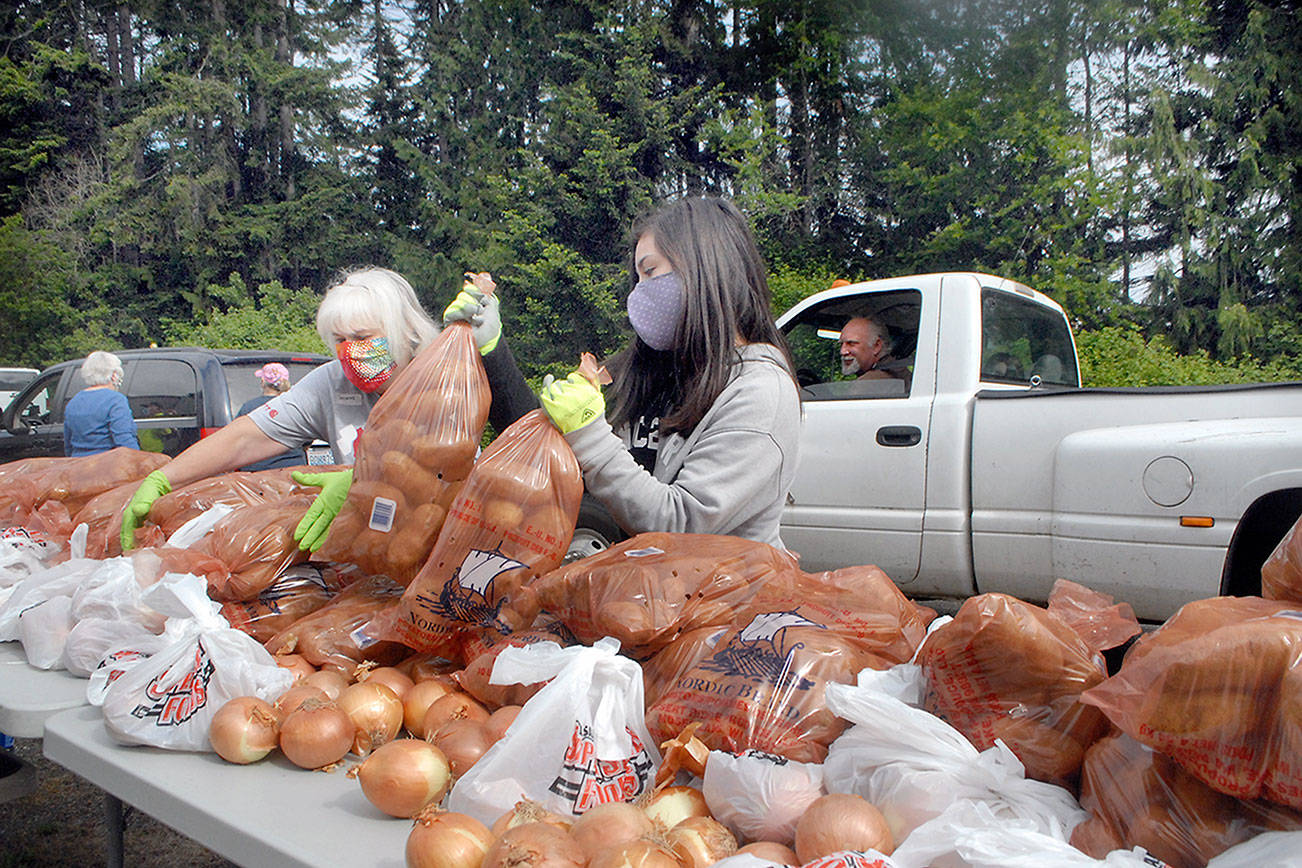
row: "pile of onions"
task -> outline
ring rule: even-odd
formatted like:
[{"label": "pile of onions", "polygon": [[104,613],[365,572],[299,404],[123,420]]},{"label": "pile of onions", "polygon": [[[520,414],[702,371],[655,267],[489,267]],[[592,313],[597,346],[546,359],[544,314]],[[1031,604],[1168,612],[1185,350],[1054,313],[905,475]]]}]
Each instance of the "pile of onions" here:
[{"label": "pile of onions", "polygon": [[299,708],[285,717],[281,725],[280,746],[286,757],[301,768],[316,769],[336,763],[348,753],[354,738],[354,726],[348,716],[334,703],[327,700],[307,698]]},{"label": "pile of onions", "polygon": [[380,667],[364,671],[359,671],[357,678],[358,683],[369,683],[382,684],[389,687],[400,700],[404,698],[409,690],[413,687],[414,681],[407,675],[395,667]]},{"label": "pile of onions", "polygon": [[404,726],[414,737],[423,738],[427,736],[423,724],[426,713],[433,702],[447,694],[456,692],[454,688],[441,681],[430,680],[417,683],[409,690],[403,699],[404,711]]},{"label": "pile of onions", "polygon": [[611,846],[601,850],[588,861],[587,868],[681,868],[681,864],[673,854],[663,846],[648,838],[642,838],[633,841]]},{"label": "pile of onions", "polygon": [[719,822],[709,817],[693,816],[685,819],[668,831],[667,840],[683,868],[706,868],[737,853],[737,841],[730,831]]},{"label": "pile of onions", "polygon": [[537,822],[547,823],[555,826],[563,831],[569,832],[572,827],[570,820],[552,811],[534,800],[521,800],[511,809],[498,818],[493,824],[490,830],[494,839],[499,838],[509,830],[524,825]]},{"label": "pile of onions", "polygon": [[654,827],[652,822],[645,812],[636,806],[621,802],[608,802],[596,806],[579,816],[569,830],[589,861],[603,850],[633,842],[651,833]]},{"label": "pile of onions", "polygon": [[429,705],[422,722],[422,728],[426,737],[436,737],[442,727],[457,721],[468,720],[483,723],[488,721],[490,715],[486,708],[471,696],[463,692],[453,692],[438,698]]},{"label": "pile of onions", "polygon": [[484,857],[482,868],[559,868],[584,868],[585,856],[575,841],[568,833],[549,823],[535,822],[511,828],[493,843]]},{"label": "pile of onions", "polygon": [[380,682],[367,681],[348,686],[338,698],[339,708],[345,712],[354,725],[355,733],[351,749],[359,756],[364,757],[373,750],[392,741],[402,727],[404,706],[392,689]]},{"label": "pile of onions", "polygon": [[301,679],[301,683],[316,687],[323,691],[328,698],[336,701],[349,683],[348,679],[341,673],[332,669],[324,669],[316,671]]},{"label": "pile of onions", "polygon": [[738,854],[745,854],[786,866],[798,866],[802,864],[794,851],[784,845],[774,842],[755,842],[739,848]]},{"label": "pile of onions", "polygon": [[452,721],[441,726],[433,737],[433,743],[446,755],[454,776],[460,777],[486,753],[493,743],[485,722],[467,719],[461,719]]},{"label": "pile of onions", "polygon": [[380,746],[357,767],[355,774],[367,799],[380,810],[392,816],[406,818],[413,817],[426,807],[441,800],[451,786],[452,778],[446,758],[435,746],[419,739],[399,739]]},{"label": "pile of onions", "polygon": [[282,719],[298,709],[305,700],[310,698],[325,701],[329,700],[328,695],[319,687],[300,682],[289,688],[275,700],[275,706]]},{"label": "pile of onions", "polygon": [[711,817],[702,791],[688,786],[671,786],[658,791],[649,801],[645,807],[646,814],[663,830],[669,830],[690,817]]},{"label": "pile of onions", "polygon": [[232,699],[226,703],[216,712],[210,725],[209,740],[215,752],[227,762],[246,764],[260,760],[277,747],[279,736],[279,715],[273,706],[258,697],[246,696]]},{"label": "pile of onions", "polygon": [[894,851],[893,838],[884,817],[876,807],[858,795],[837,793],[823,796],[812,803],[797,823],[795,835],[795,853],[802,864],[842,850],[864,851],[874,849],[888,856]]},{"label": "pile of onions", "polygon": [[499,741],[505,736],[506,732],[523,708],[517,705],[506,705],[492,712],[486,724],[488,729],[489,735],[493,742]]},{"label": "pile of onions", "polygon": [[430,808],[418,814],[406,844],[405,855],[407,868],[479,868],[493,841],[492,835],[484,824],[467,815]]}]

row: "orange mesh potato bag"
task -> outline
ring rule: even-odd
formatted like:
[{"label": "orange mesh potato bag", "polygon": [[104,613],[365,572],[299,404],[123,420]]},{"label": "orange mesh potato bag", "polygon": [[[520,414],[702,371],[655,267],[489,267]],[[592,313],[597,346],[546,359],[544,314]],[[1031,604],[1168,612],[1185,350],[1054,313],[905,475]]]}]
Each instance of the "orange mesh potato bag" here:
[{"label": "orange mesh potato bag", "polygon": [[1280,541],[1262,566],[1261,577],[1262,596],[1267,599],[1276,600],[1284,600],[1302,604],[1302,529],[1302,519],[1298,520]]},{"label": "orange mesh potato bag", "polygon": [[796,571],[796,559],[788,553],[759,542],[731,536],[653,532],[640,534],[600,552],[549,572],[531,583],[542,608],[562,620],[580,642],[589,645],[608,635],[620,640],[622,653],[639,659],[660,650],[682,631],[732,622],[739,607],[749,601],[774,575]]},{"label": "orange mesh potato bag", "polygon": [[290,624],[264,644],[273,655],[299,653],[315,666],[331,668],[350,676],[360,662],[369,661],[382,666],[394,665],[410,653],[399,643],[380,639],[371,626],[372,621],[394,607],[400,598],[404,588],[385,576],[373,576],[353,583],[324,606]]},{"label": "orange mesh potato bag", "polygon": [[125,483],[140,480],[169,461],[169,456],[122,447],[118,447],[95,455],[68,458],[32,459],[21,472],[21,477],[36,489],[36,505],[47,500],[61,501],[71,514],[75,514],[95,496]]},{"label": "orange mesh potato bag", "polygon": [[1103,651],[1123,645],[1127,640],[1143,632],[1129,603],[1115,603],[1111,596],[1065,579],[1058,579],[1052,588],[1046,608],[1080,635],[1086,646],[1095,651]]},{"label": "orange mesh potato bag", "polygon": [[1263,798],[1302,809],[1302,614],[1290,603],[1253,597],[1218,597],[1188,603],[1160,628],[1142,637],[1129,650],[1118,673],[1083,696],[1083,701],[1101,709],[1117,727],[1141,742],[1173,758],[1194,775],[1217,790],[1242,799]]},{"label": "orange mesh potato bag", "polygon": [[[121,554],[120,536],[122,513],[139,486],[138,482],[133,481],[116,487],[94,497],[72,517],[74,525],[83,523],[87,525],[86,557],[96,559],[115,557]],[[152,523],[136,531],[135,539],[137,548],[164,545],[166,537],[162,530]]]},{"label": "orange mesh potato bag", "polygon": [[536,594],[524,586],[532,579],[560,565],[573,534],[583,490],[580,468],[569,446],[542,410],[535,410],[518,419],[496,438],[475,465],[455,501],[429,558],[404,595],[396,627],[398,639],[410,647],[452,658],[461,655],[459,644],[466,635],[487,629],[505,634],[529,628],[539,610]]},{"label": "orange mesh potato bag", "polygon": [[1077,777],[1085,749],[1104,733],[1106,722],[1095,709],[1081,703],[1079,694],[1104,680],[1106,670],[1101,656],[1070,625],[1045,609],[1004,594],[988,593],[965,600],[954,619],[931,633],[915,660],[922,668],[927,686],[922,706],[960,730],[979,750],[991,747],[1000,738],[1025,765],[1027,777],[1070,786]]},{"label": "orange mesh potato bag", "polygon": [[[300,486],[292,480],[290,474],[296,468],[280,468],[255,472],[241,471],[226,473],[193,482],[158,498],[151,507],[148,522],[160,527],[168,538],[187,522],[215,506],[220,505],[236,508],[264,504],[297,494],[316,493],[317,489]],[[313,469],[330,470],[324,467]]]},{"label": "orange mesh potato bag", "polygon": [[301,618],[320,609],[334,597],[335,593],[326,586],[319,571],[309,566],[292,568],[262,591],[253,600],[225,602],[221,607],[221,613],[234,628],[244,631],[263,644]]},{"label": "orange mesh potato bag", "polygon": [[210,586],[216,582],[224,581],[230,574],[224,563],[204,553],[195,550],[164,546],[134,549],[129,553],[138,583],[145,586],[155,583],[167,573],[190,574],[204,578]]},{"label": "orange mesh potato bag", "polygon": [[1087,753],[1082,770],[1080,802],[1091,815],[1072,832],[1071,844],[1099,860],[1112,850],[1140,846],[1174,868],[1200,868],[1222,851],[1267,831],[1302,830],[1302,813],[1264,800],[1247,801],[1219,793],[1182,769],[1175,761],[1118,732],[1097,742]]},{"label": "orange mesh potato bag", "polygon": [[289,567],[307,561],[309,553],[300,549],[293,537],[293,532],[314,500],[312,494],[300,494],[262,505],[237,508],[223,518],[192,548],[221,560],[230,570],[227,580],[209,584],[209,594],[213,599],[226,601],[252,600],[268,587]]},{"label": "orange mesh potato bag", "polygon": [[[739,753],[753,749],[804,762],[823,762],[829,745],[847,724],[826,708],[822,697],[828,682],[851,683],[862,668],[883,668],[910,660],[935,612],[908,601],[878,567],[862,566],[818,574],[791,573],[785,582],[774,578],[739,612],[734,626],[691,650],[689,656],[706,652],[648,707],[646,725],[658,742],[673,738],[694,721],[702,723],[694,734],[712,749]],[[695,630],[683,639],[698,639]]]},{"label": "orange mesh potato bag", "polygon": [[719,625],[693,629],[682,632],[643,664],[645,705],[649,708],[654,705],[679,682],[680,678],[717,649],[733,631],[732,625]]},{"label": "orange mesh potato bag", "polygon": [[530,629],[510,634],[495,641],[487,636],[475,638],[466,643],[464,653],[468,663],[454,676],[462,689],[473,696],[491,710],[507,705],[522,705],[546,685],[546,681],[529,684],[490,684],[490,678],[499,653],[506,647],[522,647],[544,641],[555,642],[563,647],[576,644],[575,636],[559,621],[545,615],[540,617]]},{"label": "orange mesh potato bag", "polygon": [[334,522],[320,554],[325,559],[355,563],[369,573],[386,575],[408,585],[428,556],[459,487],[472,468],[492,400],[487,379],[469,325],[460,322],[448,327],[394,379],[374,407],[357,442],[353,483],[346,502]]}]

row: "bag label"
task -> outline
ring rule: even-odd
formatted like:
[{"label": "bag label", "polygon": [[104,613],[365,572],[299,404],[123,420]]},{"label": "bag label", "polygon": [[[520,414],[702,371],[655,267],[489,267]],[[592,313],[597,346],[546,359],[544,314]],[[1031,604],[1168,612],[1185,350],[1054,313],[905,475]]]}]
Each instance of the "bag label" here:
[{"label": "bag label", "polygon": [[624,556],[628,558],[638,558],[664,554],[664,550],[657,547],[651,546],[652,547],[643,548],[624,552]]},{"label": "bag label", "polygon": [[570,744],[563,759],[560,773],[549,787],[549,791],[567,800],[572,814],[580,815],[598,805],[608,802],[631,802],[646,790],[652,779],[653,761],[637,734],[626,727],[634,753],[628,758],[605,759],[596,756],[595,739],[591,727],[577,720]]},{"label": "bag label", "polygon": [[397,504],[394,500],[382,497],[374,497],[368,523],[368,528],[384,533],[390,532],[393,526],[395,517]]},{"label": "bag label", "polygon": [[171,685],[162,682],[171,672],[170,668],[162,672],[149,682],[145,689],[145,702],[138,705],[130,712],[133,717],[143,720],[154,718],[154,726],[165,727],[182,725],[192,718],[197,712],[206,706],[209,694],[208,687],[216,668],[201,641],[197,641],[192,668]]}]

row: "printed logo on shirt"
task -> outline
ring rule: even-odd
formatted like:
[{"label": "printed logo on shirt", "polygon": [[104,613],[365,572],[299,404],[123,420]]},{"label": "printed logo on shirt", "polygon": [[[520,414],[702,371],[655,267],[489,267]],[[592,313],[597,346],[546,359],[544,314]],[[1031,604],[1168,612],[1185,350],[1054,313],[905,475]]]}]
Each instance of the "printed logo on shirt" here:
[{"label": "printed logo on shirt", "polygon": [[268,408],[267,412],[269,417],[270,418],[274,418],[278,415],[278,411],[274,409]]}]

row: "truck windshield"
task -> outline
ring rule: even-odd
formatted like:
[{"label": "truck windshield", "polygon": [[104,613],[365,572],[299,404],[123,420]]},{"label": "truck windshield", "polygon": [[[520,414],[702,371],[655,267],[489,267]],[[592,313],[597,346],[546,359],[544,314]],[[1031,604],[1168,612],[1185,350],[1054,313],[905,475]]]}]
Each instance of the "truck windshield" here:
[{"label": "truck windshield", "polygon": [[981,381],[1026,385],[1036,376],[1044,385],[1079,386],[1079,378],[1075,354],[1068,325],[1061,313],[1007,291],[982,288],[982,346]]}]

